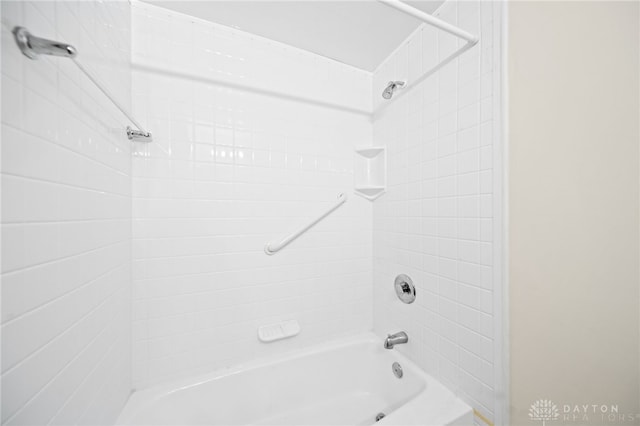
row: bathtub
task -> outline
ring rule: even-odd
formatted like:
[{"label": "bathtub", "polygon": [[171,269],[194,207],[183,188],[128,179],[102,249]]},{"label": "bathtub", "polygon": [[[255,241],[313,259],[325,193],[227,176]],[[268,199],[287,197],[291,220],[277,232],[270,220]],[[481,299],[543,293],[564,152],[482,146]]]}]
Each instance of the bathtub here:
[{"label": "bathtub", "polygon": [[[118,420],[117,425],[371,425],[473,425],[472,409],[446,388],[424,372],[396,350],[383,349],[383,339],[372,334],[364,334],[297,352],[274,360],[260,361],[195,378],[175,382],[136,392],[130,398]],[[403,375],[399,379],[391,368],[394,362],[400,363]],[[382,412],[386,416],[376,423],[376,416]]]}]

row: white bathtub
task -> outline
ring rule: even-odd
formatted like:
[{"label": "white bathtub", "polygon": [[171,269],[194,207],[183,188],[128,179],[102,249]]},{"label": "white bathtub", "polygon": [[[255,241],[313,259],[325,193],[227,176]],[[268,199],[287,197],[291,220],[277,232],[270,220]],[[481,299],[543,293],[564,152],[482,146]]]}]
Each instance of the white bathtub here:
[{"label": "white bathtub", "polygon": [[[434,379],[423,372],[396,350],[383,349],[382,339],[372,334],[366,334],[297,352],[276,360],[260,361],[200,377],[151,388],[133,394],[118,419],[118,425],[378,425],[473,425],[472,409]],[[403,369],[403,377],[399,379],[393,373],[391,365],[397,361]],[[376,423],[376,415],[382,412],[387,416]]]}]

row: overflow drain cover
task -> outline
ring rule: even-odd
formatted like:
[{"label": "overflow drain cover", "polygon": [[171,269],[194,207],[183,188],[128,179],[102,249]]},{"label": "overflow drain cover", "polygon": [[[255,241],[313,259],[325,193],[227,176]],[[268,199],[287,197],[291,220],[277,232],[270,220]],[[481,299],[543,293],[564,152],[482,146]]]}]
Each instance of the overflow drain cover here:
[{"label": "overflow drain cover", "polygon": [[403,376],[403,370],[401,366],[398,362],[394,362],[392,365],[392,370],[394,374],[397,378],[402,378]]},{"label": "overflow drain cover", "polygon": [[375,420],[377,422],[384,418],[385,416],[385,414],[381,412],[376,415]]}]

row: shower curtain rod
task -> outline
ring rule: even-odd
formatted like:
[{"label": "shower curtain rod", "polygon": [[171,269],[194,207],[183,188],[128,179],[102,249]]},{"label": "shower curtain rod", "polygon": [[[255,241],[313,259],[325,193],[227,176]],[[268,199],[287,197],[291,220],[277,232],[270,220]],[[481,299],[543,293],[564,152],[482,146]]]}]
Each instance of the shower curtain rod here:
[{"label": "shower curtain rod", "polygon": [[399,0],[377,0],[380,2],[399,11],[412,16],[424,22],[425,23],[438,28],[448,33],[463,39],[472,45],[475,45],[479,40],[478,36],[473,35],[455,26],[418,9],[402,2]]},{"label": "shower curtain rod", "polygon": [[472,45],[476,44],[478,42],[479,38],[449,23],[437,18],[436,17],[398,0],[377,0],[381,3],[383,3],[388,6],[419,19],[423,22],[455,36],[465,40]]},{"label": "shower curtain rod", "polygon": [[[417,86],[429,77],[462,54],[476,45],[479,41],[479,37],[469,33],[453,25],[422,11],[404,3],[399,0],[378,0],[379,2],[406,14],[410,15],[424,22],[424,23],[442,30],[466,41],[466,43],[443,59],[437,64],[428,70],[424,72],[417,78],[404,90],[398,92],[394,99],[395,100],[407,94],[410,89]],[[380,104],[378,108],[371,112],[374,120],[385,109],[390,105],[390,102]]]},{"label": "shower curtain rod", "polygon": [[[49,55],[70,58],[73,62],[89,79],[129,120],[137,129],[127,126],[126,130],[128,139],[150,142],[152,137],[151,133],[145,130],[115,98],[93,75],[76,60],[77,50],[71,45],[34,36],[28,32],[27,28],[17,26],[13,30],[15,41],[23,54],[34,61],[41,55]],[[428,24],[467,41],[467,43],[439,64],[421,76],[414,84],[422,81],[442,66],[478,43],[479,38],[457,27],[398,0],[377,0],[380,2],[399,11],[412,16]],[[376,116],[377,111],[373,111],[371,115]]]},{"label": "shower curtain rod", "polygon": [[128,139],[149,142],[151,141],[151,133],[145,130],[115,98],[94,76],[75,59],[77,55],[77,50],[71,45],[34,36],[28,32],[26,28],[22,27],[14,27],[13,32],[16,43],[24,55],[33,60],[37,59],[41,55],[49,55],[70,58],[73,62],[106,97],[124,114],[137,129],[127,126],[126,130]]}]

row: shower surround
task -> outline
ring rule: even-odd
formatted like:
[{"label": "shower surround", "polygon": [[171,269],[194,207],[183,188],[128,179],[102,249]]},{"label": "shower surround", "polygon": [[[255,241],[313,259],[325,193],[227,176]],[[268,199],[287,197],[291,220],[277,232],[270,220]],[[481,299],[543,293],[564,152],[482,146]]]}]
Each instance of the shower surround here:
[{"label": "shower surround", "polygon": [[[492,213],[499,210],[500,172],[494,173],[494,156],[500,165],[499,132],[499,6],[488,2],[447,2],[435,15],[481,37],[478,44],[415,88],[411,83],[463,44],[454,37],[427,25],[420,28],[371,74],[289,46],[155,6],[133,3],[133,82],[135,115],[145,116],[155,136],[154,144],[137,146],[134,162],[134,382],[136,388],[192,373],[207,371],[372,328],[380,335],[399,330],[408,331],[412,344],[398,348],[428,372],[459,393],[489,419],[495,416],[494,389],[501,387],[493,372],[500,341],[493,339],[501,317],[493,314],[501,294],[499,254],[500,222]],[[274,256],[264,255],[263,244],[285,233],[334,201],[338,193],[353,187],[353,149],[363,145],[388,146],[388,192],[372,204],[355,196],[317,227]],[[272,346],[259,343],[255,335],[258,325],[293,318],[302,322],[302,334]],[[418,287],[418,300],[412,305],[399,304],[393,292],[393,280],[398,273],[409,273]],[[398,99],[384,100],[380,94],[389,81],[408,80]]]},{"label": "shower surround", "polygon": [[[2,191],[3,423],[113,424],[129,393],[167,381],[281,357],[372,331],[382,340],[386,334],[406,330],[410,343],[394,348],[477,410],[476,422],[504,423],[501,257],[502,161],[500,110],[501,3],[447,1],[435,15],[481,37],[478,44],[419,84],[412,84],[463,43],[431,26],[421,26],[372,73],[278,42],[140,2],[2,2],[3,99],[17,100],[18,108],[3,104]],[[34,64],[21,57],[8,31],[20,24],[38,36],[63,39],[78,46],[80,58],[153,135],[153,143],[131,143],[122,136],[120,113],[64,59],[46,58]],[[354,194],[354,148],[385,146],[387,192],[372,203]],[[264,244],[281,237],[331,205],[343,191],[350,200],[273,257],[264,253]],[[257,327],[294,318],[302,325],[300,335],[270,344],[258,342]],[[395,276],[408,273],[417,287],[417,300],[409,306],[398,301],[392,288]],[[408,82],[387,101],[381,93],[390,81]],[[58,162],[41,162],[43,152]]]},{"label": "shower surround", "polygon": [[[171,378],[217,369],[259,357],[280,353],[347,334],[372,329],[371,249],[372,206],[368,201],[355,196],[309,232],[273,256],[265,255],[264,244],[284,235],[335,202],[338,193],[353,191],[353,148],[370,142],[371,74],[283,44],[143,3],[133,3],[133,87],[134,115],[146,118],[147,126],[154,132],[154,143],[136,146],[133,163],[134,388],[139,388]],[[269,345],[257,341],[257,326],[297,318],[303,330],[298,337]]]},{"label": "shower surround", "polygon": [[[479,43],[416,87],[410,85],[427,70],[450,55],[462,43],[450,35],[428,26],[417,31],[373,73],[374,101],[373,145],[388,147],[388,192],[373,204],[373,229],[374,331],[381,334],[396,330],[406,330],[413,344],[397,348],[455,392],[486,417],[499,423],[503,421],[502,335],[501,234],[502,161],[500,111],[500,2],[445,2],[435,15],[480,37]],[[398,273],[407,273],[417,286],[417,301],[410,305],[399,304],[391,284]],[[379,94],[389,81],[407,78],[410,91],[390,104]]]},{"label": "shower surround", "polygon": [[2,424],[112,424],[131,392],[131,143],[124,137],[122,115],[69,60],[47,57],[32,61],[22,56],[10,32],[14,26],[24,26],[38,36],[74,42],[84,65],[95,73],[121,104],[130,107],[131,98],[130,39],[131,11],[126,2],[24,2],[2,1],[2,378]]}]

